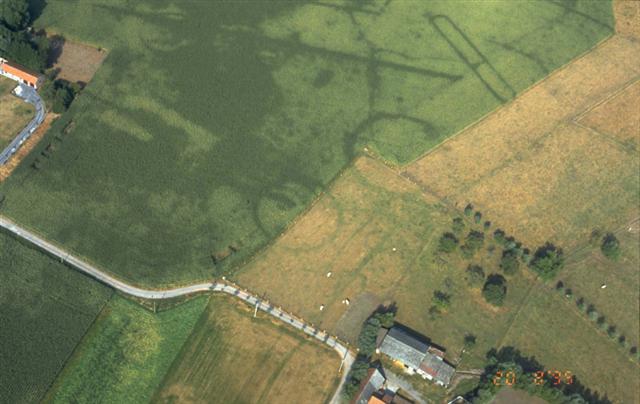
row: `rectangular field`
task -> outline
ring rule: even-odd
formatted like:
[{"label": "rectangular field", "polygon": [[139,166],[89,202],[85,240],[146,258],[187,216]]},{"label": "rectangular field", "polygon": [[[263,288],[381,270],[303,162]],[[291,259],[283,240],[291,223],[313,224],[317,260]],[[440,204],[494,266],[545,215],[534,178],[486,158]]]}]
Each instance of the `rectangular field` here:
[{"label": "rectangular field", "polygon": [[309,338],[281,324],[276,324],[271,317],[263,313],[253,318],[253,310],[249,307],[238,303],[226,296],[213,296],[206,310],[169,371],[152,401],[162,403],[255,403],[298,402],[322,404],[328,401],[336,390],[340,359],[337,353],[314,339]]},{"label": "rectangular field", "polygon": [[[108,49],[108,57],[70,111],[53,126],[49,138],[65,139],[37,170],[29,166],[49,142],[45,140],[0,188],[7,195],[6,214],[130,282],[153,286],[193,282],[230,270],[277,236],[366,145],[391,161],[407,162],[500,104],[505,96],[495,97],[494,77],[484,84],[455,49],[475,47],[482,60],[479,76],[497,73],[517,93],[611,33],[613,22],[610,2],[578,1],[569,8],[552,2],[536,4],[474,2],[462,8],[450,2],[396,2],[367,5],[277,2],[268,6],[250,2],[192,2],[93,0],[78,2],[48,2],[35,26],[63,34],[67,39]],[[425,15],[448,15],[450,31],[440,33]]]},{"label": "rectangular field", "polygon": [[27,247],[0,231],[0,364],[0,403],[28,403],[39,402],[64,366],[70,356],[112,294],[111,290],[39,252]]},{"label": "rectangular field", "polygon": [[160,383],[191,332],[207,303],[207,297],[198,297],[170,310],[155,314],[137,304],[116,295],[108,304],[81,343],[47,395],[45,402],[56,403],[82,402],[87,403],[148,403]]},{"label": "rectangular field", "polygon": [[631,359],[626,350],[621,349],[614,340],[607,337],[606,333],[598,330],[593,322],[576,309],[574,304],[559,294],[551,292],[544,285],[538,285],[534,289],[503,340],[502,346],[514,346],[528,356],[533,356],[548,369],[570,371],[583,385],[616,403],[636,403],[640,394],[640,380],[637,376],[640,369],[638,362]]},{"label": "rectangular field", "polygon": [[[509,104],[407,167],[407,172],[423,186],[461,207],[470,202],[498,225],[533,247],[549,240],[567,249],[586,241],[593,228],[617,228],[638,216],[640,186],[637,177],[640,166],[638,153],[574,120],[640,78],[640,43],[621,36],[615,36],[593,51],[554,74]],[[622,115],[632,126],[638,112],[626,114]]]}]

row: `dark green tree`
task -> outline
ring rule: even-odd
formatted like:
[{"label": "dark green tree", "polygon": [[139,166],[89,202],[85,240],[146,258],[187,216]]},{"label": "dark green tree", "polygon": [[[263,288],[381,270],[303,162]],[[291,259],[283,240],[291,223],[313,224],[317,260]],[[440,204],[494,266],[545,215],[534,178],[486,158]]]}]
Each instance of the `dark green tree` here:
[{"label": "dark green tree", "polygon": [[472,204],[468,204],[464,209],[464,213],[466,216],[470,216],[473,212],[473,206]]},{"label": "dark green tree", "polygon": [[530,266],[542,279],[547,280],[553,279],[564,264],[564,260],[562,250],[550,243],[546,243],[545,245],[537,249],[532,260],[531,261]]},{"label": "dark green tree", "polygon": [[475,346],[476,342],[477,339],[475,335],[471,334],[466,334],[464,338],[464,347],[468,350],[469,350]]},{"label": "dark green tree", "polygon": [[495,306],[502,306],[506,297],[507,290],[505,278],[499,275],[494,274],[489,276],[483,288],[482,293],[486,301]]},{"label": "dark green tree", "polygon": [[481,212],[477,212],[479,211],[475,212],[474,216],[474,220],[476,223],[480,223],[481,219],[482,219],[482,215]]},{"label": "dark green tree", "polygon": [[2,0],[0,3],[0,22],[2,23],[12,30],[17,31],[25,29],[30,22],[30,18],[28,10],[29,6],[28,0]]},{"label": "dark green tree", "polygon": [[505,250],[502,255],[500,263],[500,267],[505,274],[512,275],[518,271],[519,267],[519,260],[517,252],[514,250]]},{"label": "dark green tree", "polygon": [[484,233],[479,231],[471,230],[465,239],[465,244],[461,248],[464,258],[471,258],[482,246],[484,242]]},{"label": "dark green tree", "polygon": [[453,252],[457,248],[458,244],[458,240],[453,233],[445,233],[440,237],[438,247],[438,251],[446,253]]},{"label": "dark green tree", "polygon": [[464,230],[465,226],[463,218],[457,217],[453,219],[452,228],[453,232],[458,234],[462,232]]},{"label": "dark green tree", "polygon": [[603,254],[608,258],[614,260],[618,260],[620,253],[620,244],[618,240],[613,233],[607,233],[603,239],[601,246],[601,250]]}]

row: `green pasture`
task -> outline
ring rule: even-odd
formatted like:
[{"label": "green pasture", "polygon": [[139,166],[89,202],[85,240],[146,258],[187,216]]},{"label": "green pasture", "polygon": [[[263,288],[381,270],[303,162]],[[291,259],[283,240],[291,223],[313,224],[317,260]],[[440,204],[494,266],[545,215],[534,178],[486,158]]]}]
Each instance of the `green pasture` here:
[{"label": "green pasture", "polygon": [[45,402],[62,403],[76,402],[87,403],[148,403],[155,390],[160,384],[166,372],[177,355],[207,303],[208,297],[199,297],[170,310],[155,314],[130,301],[116,295],[105,308],[96,322],[83,340],[47,396]]},{"label": "green pasture", "polygon": [[31,403],[40,401],[100,311],[112,294],[112,290],[104,286],[5,235],[0,232],[0,364],[0,403]]},{"label": "green pasture", "polygon": [[[381,2],[354,3],[155,1],[94,0],[78,1],[50,0],[35,25],[72,39],[107,48],[110,54],[85,92],[0,190],[8,195],[3,212],[128,281],[146,285],[186,283],[228,271],[278,235],[364,146],[392,163],[406,163],[513,97],[513,96],[612,33],[613,20],[610,2],[494,2]],[[57,142],[55,150],[43,157],[39,153],[52,142]],[[41,169],[30,168],[37,157]],[[214,268],[212,253],[220,258]]]}]

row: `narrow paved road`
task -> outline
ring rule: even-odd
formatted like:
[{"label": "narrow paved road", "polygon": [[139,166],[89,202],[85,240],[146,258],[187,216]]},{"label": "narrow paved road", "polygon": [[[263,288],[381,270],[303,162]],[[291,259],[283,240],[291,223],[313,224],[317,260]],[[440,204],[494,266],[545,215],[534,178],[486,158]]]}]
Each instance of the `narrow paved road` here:
[{"label": "narrow paved road", "polygon": [[232,284],[225,282],[218,282],[202,283],[178,288],[163,290],[149,290],[136,287],[121,281],[105,273],[94,266],[81,260],[30,231],[18,225],[9,219],[0,215],[0,227],[16,236],[34,245],[94,278],[126,294],[137,297],[156,300],[176,297],[201,292],[222,292],[236,297],[256,308],[267,313],[281,321],[317,339],[332,348],[340,355],[342,362],[341,366],[342,376],[338,387],[330,403],[338,403],[340,399],[340,392],[355,358],[345,345],[332,336],[309,325],[296,316],[287,312]]},{"label": "narrow paved road", "polygon": [[20,147],[31,135],[43,121],[46,114],[46,110],[43,101],[35,89],[23,84],[19,84],[17,88],[21,88],[20,95],[13,93],[26,102],[34,105],[36,109],[36,115],[18,135],[13,140],[0,154],[0,165],[4,165]]}]

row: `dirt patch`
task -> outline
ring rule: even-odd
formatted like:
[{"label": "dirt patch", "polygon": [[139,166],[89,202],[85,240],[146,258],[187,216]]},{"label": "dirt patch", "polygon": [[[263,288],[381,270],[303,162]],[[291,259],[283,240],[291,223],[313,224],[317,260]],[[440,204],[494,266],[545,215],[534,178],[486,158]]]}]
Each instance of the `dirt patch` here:
[{"label": "dirt patch", "polygon": [[53,122],[59,115],[52,113],[48,113],[41,125],[38,128],[23,144],[7,163],[0,168],[0,182],[4,181],[20,163],[35,147],[46,133]]},{"label": "dirt patch", "polygon": [[579,123],[587,126],[599,132],[613,137],[625,145],[637,150],[640,146],[640,113],[637,112],[640,105],[640,80],[632,84],[605,102],[591,110],[580,119]]},{"label": "dirt patch", "polygon": [[342,339],[352,341],[356,340],[360,332],[362,325],[369,317],[382,303],[382,299],[372,293],[363,293],[358,296],[352,301],[351,301],[348,309],[343,315],[337,323],[336,328],[336,335]]},{"label": "dirt patch", "polygon": [[58,51],[59,55],[53,66],[55,69],[59,69],[59,73],[57,77],[72,82],[78,82],[82,84],[88,84],[108,54],[105,50],[92,47],[84,44],[66,40],[62,41],[54,39],[54,47],[61,47]]},{"label": "dirt patch", "polygon": [[[625,199],[635,193],[629,173],[637,167],[638,156],[615,149],[610,139],[577,128],[572,120],[639,79],[640,73],[640,43],[621,36],[614,36],[586,55],[553,74],[504,107],[406,168],[406,173],[424,188],[458,206],[465,206],[469,201],[484,211],[486,217],[526,243],[535,244],[554,238],[565,246],[572,244],[602,218],[614,219],[625,223],[629,218],[626,205],[619,210],[611,209],[602,199],[620,189],[626,190]],[[594,153],[598,161],[577,161],[591,158],[590,153]],[[606,156],[599,151],[598,146],[614,154]],[[613,167],[622,169],[623,177]],[[570,145],[569,138],[579,143]],[[602,177],[605,172],[611,177]]]},{"label": "dirt patch", "polygon": [[512,388],[502,388],[495,397],[491,403],[494,404],[544,404],[547,402],[537,397],[532,396],[522,390],[516,390]]}]

